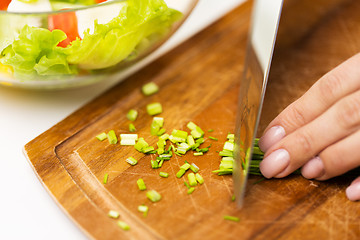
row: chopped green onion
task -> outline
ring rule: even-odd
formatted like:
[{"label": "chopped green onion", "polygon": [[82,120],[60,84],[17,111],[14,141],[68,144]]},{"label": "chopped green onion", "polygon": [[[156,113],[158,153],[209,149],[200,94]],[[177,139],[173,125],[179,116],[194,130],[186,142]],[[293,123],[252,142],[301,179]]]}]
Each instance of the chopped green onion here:
[{"label": "chopped green onion", "polygon": [[188,135],[189,134],[185,131],[174,129],[171,134],[172,136],[183,139],[184,140],[186,140]]},{"label": "chopped green onion", "polygon": [[135,149],[139,151],[139,152],[143,152],[143,150],[144,148],[149,146],[148,143],[143,139],[145,138],[139,138],[135,145],[134,144]]},{"label": "chopped green onion", "polygon": [[214,137],[210,136],[208,138],[212,140],[218,141],[218,139]]},{"label": "chopped green onion", "polygon": [[235,137],[235,135],[230,133],[228,133],[227,138],[227,139],[231,140],[229,139],[234,139]]},{"label": "chopped green onion", "polygon": [[192,186],[196,186],[197,185],[197,181],[194,173],[189,173],[188,175],[189,185]]},{"label": "chopped green onion", "polygon": [[142,91],[145,96],[149,96],[154,94],[159,91],[159,88],[157,84],[153,82],[150,82],[142,86]]},{"label": "chopped green onion", "polygon": [[233,152],[232,151],[224,150],[222,151],[220,151],[219,154],[221,156],[226,156],[233,157]]},{"label": "chopped green onion", "polygon": [[187,138],[187,142],[190,148],[194,147],[195,145],[196,144],[194,139],[192,135],[188,135]]},{"label": "chopped green onion", "polygon": [[186,171],[187,170],[192,166],[188,163],[186,163],[184,164],[181,166],[180,165],[180,169],[182,169]]},{"label": "chopped green onion", "polygon": [[161,200],[161,196],[158,192],[154,190],[151,190],[147,192],[146,195],[149,200],[153,202],[157,202]]},{"label": "chopped green onion", "polygon": [[146,190],[146,186],[144,180],[140,178],[140,179],[137,180],[137,183],[139,190],[144,191],[142,190]]},{"label": "chopped green onion", "polygon": [[104,176],[103,180],[103,184],[107,184],[108,180],[109,174],[106,173]]},{"label": "chopped green onion", "polygon": [[147,153],[152,154],[150,153],[156,153],[156,151],[154,152],[154,147],[152,146],[147,146],[149,147],[145,147],[143,150],[143,153]]},{"label": "chopped green onion", "polygon": [[264,176],[263,178],[262,178],[257,181],[253,183],[253,185],[257,184],[265,180]]},{"label": "chopped green onion", "polygon": [[138,207],[138,211],[143,213],[144,217],[146,217],[149,209],[148,206],[144,205],[139,205]]},{"label": "chopped green onion", "polygon": [[190,187],[187,192],[187,194],[192,194],[195,190],[195,188],[194,187]]},{"label": "chopped green onion", "polygon": [[118,212],[114,210],[111,210],[108,212],[108,216],[115,219],[119,218],[120,214]]},{"label": "chopped green onion", "polygon": [[211,133],[209,132],[214,132],[214,129],[209,129],[208,132]]},{"label": "chopped green onion", "polygon": [[110,130],[107,135],[107,137],[109,141],[110,144],[115,144],[119,141],[118,140],[117,138],[114,130]]},{"label": "chopped green onion", "polygon": [[187,125],[187,127],[191,130],[192,130],[196,129],[197,125],[195,123],[191,122],[190,121]]},{"label": "chopped green onion", "polygon": [[202,176],[198,173],[196,173],[195,176],[196,179],[199,184],[203,184],[204,182],[204,180]]},{"label": "chopped green onion", "polygon": [[184,185],[189,189],[192,187],[185,181],[184,180]]},{"label": "chopped green onion", "polygon": [[163,127],[164,122],[164,118],[162,117],[154,117],[153,119],[153,123],[154,122],[160,126],[161,127]]},{"label": "chopped green onion", "polygon": [[152,103],[147,105],[146,107],[147,111],[148,114],[152,116],[155,115],[162,113],[162,105],[160,103],[156,102],[157,103]]},{"label": "chopped green onion", "polygon": [[151,160],[151,166],[154,170],[155,169],[159,168],[158,162],[155,160]]},{"label": "chopped green onion", "polygon": [[179,154],[181,153],[175,152],[174,152],[176,155],[182,157],[184,155]]},{"label": "chopped green onion", "polygon": [[235,195],[233,195],[232,194],[231,201],[235,201],[236,199]]},{"label": "chopped green onion", "polygon": [[176,173],[176,177],[179,178],[180,178],[185,174],[186,170],[182,169],[181,169]]},{"label": "chopped green onion", "polygon": [[162,135],[159,137],[159,140],[164,140],[165,141],[169,138],[169,134],[166,133]]},{"label": "chopped green onion", "polygon": [[133,166],[137,164],[138,162],[135,158],[131,157],[130,157],[126,159],[126,162]]},{"label": "chopped green onion", "polygon": [[120,219],[117,223],[119,227],[126,231],[130,230],[130,226],[126,223],[124,221],[120,221]]},{"label": "chopped green onion", "polygon": [[161,168],[163,164],[164,160],[163,158],[162,160],[160,160],[158,167]]},{"label": "chopped green onion", "polygon": [[223,217],[225,218],[223,219],[228,220],[238,222],[241,220],[239,218],[234,216],[229,216],[227,215]]},{"label": "chopped green onion", "polygon": [[158,131],[159,132],[161,127],[155,122],[153,121],[150,127],[150,131],[151,135],[156,136],[158,135]]},{"label": "chopped green onion", "polygon": [[131,111],[130,109],[126,116],[128,120],[133,121],[135,121],[138,115],[138,113],[135,109],[131,109]]},{"label": "chopped green onion", "polygon": [[107,134],[104,132],[100,134],[95,137],[100,141],[102,141],[106,139],[107,138]]},{"label": "chopped green onion", "polygon": [[205,139],[204,138],[200,138],[196,140],[196,143],[201,144],[205,142]]},{"label": "chopped green onion", "polygon": [[203,154],[203,152],[196,152],[192,154],[195,156],[202,156]]},{"label": "chopped green onion", "polygon": [[227,141],[226,141],[224,145],[223,150],[232,151],[234,150],[234,143]]},{"label": "chopped green onion", "polygon": [[129,139],[138,140],[138,134],[120,134],[120,138],[123,139]]},{"label": "chopped green onion", "polygon": [[163,135],[166,131],[166,129],[162,128],[157,132],[157,136],[159,136]]},{"label": "chopped green onion", "polygon": [[197,173],[199,171],[199,167],[197,166],[193,163],[192,163],[190,167],[191,170],[195,173]]},{"label": "chopped green onion", "polygon": [[165,172],[160,172],[159,175],[160,176],[164,178],[168,178],[169,176],[169,174]]},{"label": "chopped green onion", "polygon": [[136,130],[135,126],[133,125],[135,124],[130,123],[129,126],[129,131],[131,132],[135,132]]},{"label": "chopped green onion", "polygon": [[121,138],[120,144],[123,145],[135,145],[136,143],[137,138],[138,140],[138,134],[120,134],[120,140]]}]

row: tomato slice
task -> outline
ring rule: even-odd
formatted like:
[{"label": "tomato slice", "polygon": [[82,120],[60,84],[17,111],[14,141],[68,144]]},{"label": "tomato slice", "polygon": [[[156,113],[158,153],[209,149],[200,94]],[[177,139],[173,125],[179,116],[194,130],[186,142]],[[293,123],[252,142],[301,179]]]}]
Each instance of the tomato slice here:
[{"label": "tomato slice", "polygon": [[95,0],[96,3],[101,3],[106,1],[108,0]]},{"label": "tomato slice", "polygon": [[0,0],[0,10],[7,10],[9,3],[10,5],[11,0]]},{"label": "tomato slice", "polygon": [[56,29],[62,30],[67,36],[68,37],[57,45],[61,47],[66,47],[71,42],[77,38],[81,38],[80,37],[78,33],[78,29],[77,18],[75,12],[63,12],[65,13],[61,13],[54,15],[52,15],[48,17],[48,28],[51,32],[52,31]]}]

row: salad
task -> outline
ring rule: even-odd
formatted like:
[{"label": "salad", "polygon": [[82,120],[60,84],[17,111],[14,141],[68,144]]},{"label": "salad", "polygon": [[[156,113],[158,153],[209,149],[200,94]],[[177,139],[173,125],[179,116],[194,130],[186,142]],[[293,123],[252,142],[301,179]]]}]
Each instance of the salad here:
[{"label": "salad", "polygon": [[95,73],[102,70],[110,68],[133,59],[160,40],[168,33],[175,22],[180,20],[182,15],[179,11],[169,8],[163,0],[129,0],[123,1],[83,0],[0,0],[0,9],[4,14],[0,14],[0,74],[23,81],[36,80],[48,80]]}]

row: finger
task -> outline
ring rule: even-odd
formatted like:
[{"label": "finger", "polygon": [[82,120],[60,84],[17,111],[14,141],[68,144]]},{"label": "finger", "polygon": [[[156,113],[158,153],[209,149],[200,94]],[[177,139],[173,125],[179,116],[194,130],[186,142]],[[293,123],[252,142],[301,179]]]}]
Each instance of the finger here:
[{"label": "finger", "polygon": [[360,89],[360,68],[358,67],[360,63],[360,54],[357,54],[340,65],[325,75],[318,81],[301,97],[296,101],[290,105],[277,116],[268,126],[265,130],[263,136],[259,142],[259,146],[263,151],[267,151],[270,147],[281,139],[287,134],[291,133],[300,127],[310,122],[327,110],[331,106],[340,99]]},{"label": "finger", "polygon": [[325,180],[345,173],[359,166],[360,166],[360,129],[358,131],[326,148],[321,152],[317,158],[311,160],[304,165],[302,169],[302,173],[304,177],[309,178],[314,178],[318,180]]},{"label": "finger", "polygon": [[[321,152],[329,146],[351,134],[357,131],[360,125],[360,91],[358,91],[344,98],[338,102],[323,114],[308,124],[288,135],[270,148],[265,154],[264,159],[260,165],[260,169],[266,177],[283,177],[288,175],[295,170],[302,166],[308,161]],[[323,160],[324,153],[321,153],[320,158]],[[276,165],[275,162],[281,162],[282,164]],[[285,150],[288,154],[284,154]],[[324,170],[327,170],[326,165]]]},{"label": "finger", "polygon": [[356,201],[360,200],[360,177],[357,177],[346,190],[346,195],[350,201]]}]

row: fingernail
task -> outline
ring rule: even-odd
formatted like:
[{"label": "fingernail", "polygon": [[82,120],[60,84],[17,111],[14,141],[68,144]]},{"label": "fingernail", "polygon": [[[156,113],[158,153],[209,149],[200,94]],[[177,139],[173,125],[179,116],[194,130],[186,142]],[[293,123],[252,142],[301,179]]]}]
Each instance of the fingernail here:
[{"label": "fingernail", "polygon": [[275,126],[273,127],[272,127],[268,130],[265,133],[260,139],[259,142],[259,146],[262,151],[265,152],[273,145],[282,139],[285,135],[286,134],[284,128],[280,126]]},{"label": "fingernail", "polygon": [[282,172],[289,164],[290,160],[290,156],[288,152],[284,149],[279,149],[273,152],[261,161],[260,165],[260,169],[263,175],[267,178],[271,178]]},{"label": "fingernail", "polygon": [[315,157],[307,162],[302,168],[301,171],[302,174],[305,178],[310,179],[318,178],[324,175],[325,173],[324,165],[320,157]]},{"label": "fingernail", "polygon": [[355,182],[355,183],[353,182],[346,190],[346,195],[348,199],[352,201],[356,201],[360,200],[360,182]]}]

